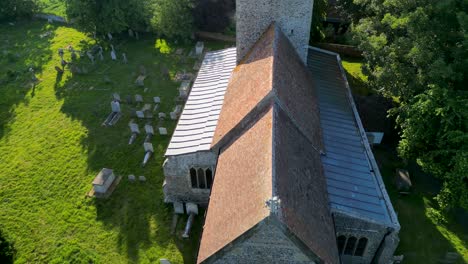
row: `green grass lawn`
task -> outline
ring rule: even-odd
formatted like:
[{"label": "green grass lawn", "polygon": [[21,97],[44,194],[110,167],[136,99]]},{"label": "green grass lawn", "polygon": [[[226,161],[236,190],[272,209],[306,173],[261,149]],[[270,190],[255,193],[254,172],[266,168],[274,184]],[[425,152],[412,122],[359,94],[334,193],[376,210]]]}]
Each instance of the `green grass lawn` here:
[{"label": "green grass lawn", "polygon": [[[432,198],[437,194],[439,187],[439,183],[434,179],[420,171],[416,165],[405,166],[396,158],[396,154],[385,148],[375,147],[374,151],[389,194],[401,225],[400,238],[401,240],[398,248],[396,254],[405,256],[404,263],[439,263],[438,260],[443,258],[447,252],[456,252],[463,257],[458,263],[468,263],[468,226],[464,223],[449,217],[447,223],[442,224],[431,213],[431,209],[436,205]],[[398,193],[392,181],[396,168],[407,168],[410,173],[412,181],[414,187],[409,195],[403,196]]]},{"label": "green grass lawn", "polygon": [[365,96],[373,93],[367,84],[367,77],[362,72],[362,63],[363,65],[362,59],[359,59],[347,57],[342,57],[342,64],[347,74],[347,78],[353,93],[356,94]]},{"label": "green grass lawn", "polygon": [[[178,83],[162,78],[161,66],[167,67],[173,77],[177,71],[192,70],[195,59],[182,60],[173,53],[175,46],[163,55],[155,46],[155,37],[144,36],[139,40],[120,40],[115,43],[118,55],[126,51],[129,62],[111,61],[109,51],[105,51],[105,61],[92,65],[87,57],[80,59],[79,64],[87,67],[89,74],[72,76],[68,69],[60,78],[53,67],[59,65],[58,49],[71,45],[78,50],[93,44],[92,40],[73,28],[37,22],[22,22],[14,26],[0,25],[1,38],[0,71],[0,227],[8,238],[14,241],[17,263],[137,263],[155,263],[161,258],[168,258],[173,263],[194,262],[201,225],[198,218],[191,241],[170,234],[173,209],[163,203],[162,185],[163,181],[162,165],[164,152],[171,136],[155,136],[152,141],[155,149],[155,155],[144,169],[140,166],[144,155],[142,134],[133,145],[127,145],[130,134],[128,124],[133,107],[122,103],[123,116],[115,127],[102,127],[101,123],[109,113],[112,93],[119,92],[123,100],[128,95],[142,94],[148,104],[154,95],[162,98],[161,111],[169,113],[175,105]],[[103,167],[112,168],[116,174],[124,177],[109,200],[99,200],[86,197],[94,177]],[[150,89],[145,93],[134,85],[140,64],[146,67],[148,77],[144,85]],[[127,174],[146,175],[147,183],[128,183]],[[29,67],[35,68],[40,82],[33,90],[30,81]],[[175,121],[164,121],[170,135],[175,127]],[[38,35],[50,31],[51,36],[42,38]],[[70,53],[65,51],[65,60],[70,61]],[[181,232],[184,222],[179,223],[177,232]],[[138,121],[141,130],[146,123]]]}]

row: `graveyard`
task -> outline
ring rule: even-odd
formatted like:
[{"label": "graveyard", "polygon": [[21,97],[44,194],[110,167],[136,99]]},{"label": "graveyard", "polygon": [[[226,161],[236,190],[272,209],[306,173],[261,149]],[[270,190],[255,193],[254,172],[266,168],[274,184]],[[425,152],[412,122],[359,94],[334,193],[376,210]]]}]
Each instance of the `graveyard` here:
[{"label": "graveyard", "polygon": [[[17,263],[62,263],[66,260],[76,263],[153,263],[164,257],[173,263],[194,262],[201,225],[196,218],[190,239],[182,239],[179,233],[183,232],[183,221],[172,231],[172,208],[164,204],[162,190],[163,178],[162,169],[163,155],[177,121],[172,119],[182,107],[178,97],[182,79],[192,74],[199,57],[187,55],[195,46],[193,42],[185,45],[167,42],[153,36],[141,34],[138,38],[126,36],[113,36],[112,41],[98,42],[71,27],[39,21],[0,25],[1,38],[0,119],[0,224],[15,241]],[[106,200],[87,196],[94,180],[95,185],[104,184],[110,188],[115,188]],[[105,182],[108,177],[96,177],[103,168],[110,168],[114,174],[110,179],[120,182],[109,187]],[[205,43],[205,48],[219,49],[224,47],[225,43]],[[94,47],[98,47],[92,58],[86,53]],[[113,100],[119,102],[117,107]]]}]

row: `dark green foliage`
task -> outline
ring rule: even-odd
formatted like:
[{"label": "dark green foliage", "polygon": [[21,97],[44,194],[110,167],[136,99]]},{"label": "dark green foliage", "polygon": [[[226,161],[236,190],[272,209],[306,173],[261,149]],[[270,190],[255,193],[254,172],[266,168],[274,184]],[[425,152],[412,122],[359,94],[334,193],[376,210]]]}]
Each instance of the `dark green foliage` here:
[{"label": "dark green foliage", "polygon": [[0,22],[10,20],[21,17],[32,17],[33,12],[37,10],[37,6],[36,1],[32,0],[2,0],[0,3]]},{"label": "dark green foliage", "polygon": [[151,20],[151,25],[155,32],[169,38],[184,39],[188,38],[191,35],[193,27],[193,21],[192,12],[193,4],[191,0],[179,0],[175,1],[169,0],[154,0],[153,9],[154,11]]},{"label": "dark green foliage", "polygon": [[326,17],[326,13],[328,5],[328,0],[315,0],[314,3],[313,8],[313,12],[311,30],[311,36],[310,34],[311,41],[320,41],[324,39],[325,35],[323,25],[323,21],[324,21]]},{"label": "dark green foliage", "polygon": [[1,228],[0,231],[0,263],[6,264],[13,263],[15,251],[11,242],[6,239],[3,234]]},{"label": "dark green foliage", "polygon": [[365,72],[369,77],[369,83],[388,97],[398,102],[399,106],[390,112],[397,117],[397,124],[401,130],[401,140],[399,144],[399,152],[402,157],[409,159],[416,159],[421,167],[444,181],[444,186],[437,198],[442,209],[460,206],[468,209],[468,59],[468,1],[456,0],[437,1],[433,0],[418,0],[414,1],[396,0],[356,0],[352,3],[358,6],[367,17],[360,20],[355,29],[356,36],[366,59]]},{"label": "dark green foliage", "polygon": [[128,28],[137,29],[145,29],[151,14],[150,1],[142,0],[67,0],[67,16],[75,21],[76,24],[82,29],[88,32],[107,33],[107,32],[118,33],[128,29]]},{"label": "dark green foliage", "polygon": [[192,31],[192,4],[191,0],[180,0],[176,1],[168,0],[67,0],[67,16],[74,21],[77,26],[83,30],[90,33],[95,32],[99,34],[114,33],[119,33],[131,29],[139,31],[145,31],[152,28],[157,34],[172,38],[184,38],[190,35]]},{"label": "dark green foliage", "polygon": [[229,28],[232,24],[233,18],[235,14],[235,0],[197,0],[195,7],[193,11],[194,23],[197,28],[204,31],[217,32],[222,32],[226,29],[229,31],[233,31]]}]

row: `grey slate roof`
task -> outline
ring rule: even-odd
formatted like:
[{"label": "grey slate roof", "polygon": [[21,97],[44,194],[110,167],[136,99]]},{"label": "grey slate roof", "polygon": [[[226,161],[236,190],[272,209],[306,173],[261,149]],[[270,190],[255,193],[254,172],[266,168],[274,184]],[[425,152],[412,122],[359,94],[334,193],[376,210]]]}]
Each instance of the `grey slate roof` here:
[{"label": "grey slate roof", "polygon": [[236,65],[236,48],[227,49],[206,53],[205,57],[184,108],[168,147],[165,155],[168,156],[178,155],[210,150],[212,140],[223,102],[225,93],[232,71]]},{"label": "grey slate roof", "polygon": [[320,111],[320,120],[324,141],[325,153],[322,157],[322,162],[327,182],[327,186],[330,204],[332,209],[380,222],[398,225],[394,211],[387,195],[376,164],[373,165],[369,157],[373,157],[367,142],[357,110],[353,107],[354,103],[341,68],[339,57],[335,54],[314,48],[309,48],[308,59],[308,67],[311,72],[314,85],[317,91]]}]

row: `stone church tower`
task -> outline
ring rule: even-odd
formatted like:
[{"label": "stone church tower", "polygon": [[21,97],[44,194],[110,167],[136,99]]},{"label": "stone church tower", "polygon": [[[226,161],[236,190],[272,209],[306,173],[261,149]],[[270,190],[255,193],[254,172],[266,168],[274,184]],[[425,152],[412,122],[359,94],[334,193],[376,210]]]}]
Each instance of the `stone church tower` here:
[{"label": "stone church tower", "polygon": [[271,23],[275,22],[289,39],[304,63],[306,62],[310,33],[313,5],[313,0],[236,0],[236,29],[237,61],[241,61],[254,44]]}]

